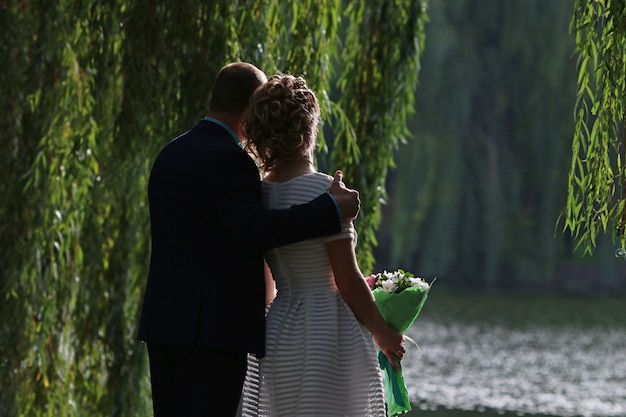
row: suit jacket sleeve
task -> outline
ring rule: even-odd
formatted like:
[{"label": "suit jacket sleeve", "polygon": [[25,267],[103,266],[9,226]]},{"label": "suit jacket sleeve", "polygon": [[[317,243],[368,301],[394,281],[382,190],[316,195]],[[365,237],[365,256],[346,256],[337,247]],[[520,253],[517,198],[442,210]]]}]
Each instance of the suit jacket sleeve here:
[{"label": "suit jacket sleeve", "polygon": [[220,188],[223,193],[219,205],[223,208],[220,216],[229,226],[231,236],[235,238],[238,244],[245,248],[254,248],[263,250],[288,244],[303,240],[337,233],[341,230],[339,216],[336,205],[331,196],[325,193],[306,204],[297,205],[285,210],[273,210],[264,208],[262,203],[260,179],[257,168],[254,163],[247,155],[243,155],[233,152],[229,158],[225,158],[223,166],[223,175],[220,176],[222,183]]}]

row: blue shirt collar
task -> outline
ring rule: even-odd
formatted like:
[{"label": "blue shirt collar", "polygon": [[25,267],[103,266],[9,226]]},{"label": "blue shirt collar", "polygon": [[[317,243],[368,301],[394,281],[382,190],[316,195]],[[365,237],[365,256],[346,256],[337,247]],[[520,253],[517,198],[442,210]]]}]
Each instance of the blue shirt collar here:
[{"label": "blue shirt collar", "polygon": [[231,128],[221,121],[217,119],[209,117],[210,116],[206,116],[202,119],[219,125],[222,127],[227,130],[227,131],[232,137],[235,142],[238,146],[242,147],[242,145],[241,141]]}]

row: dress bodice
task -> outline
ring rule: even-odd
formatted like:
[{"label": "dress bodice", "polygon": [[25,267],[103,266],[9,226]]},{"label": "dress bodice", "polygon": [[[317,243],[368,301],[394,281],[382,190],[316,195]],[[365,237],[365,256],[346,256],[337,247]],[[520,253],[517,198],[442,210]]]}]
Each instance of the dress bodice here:
[{"label": "dress bodice", "polygon": [[[300,242],[269,250],[265,255],[279,291],[268,309],[267,322],[266,356],[260,360],[249,356],[247,376],[243,391],[242,413],[243,417],[269,417],[286,416],[309,417],[386,417],[383,383],[373,341],[368,331],[356,318],[336,287],[326,247],[327,241],[335,239],[355,239],[352,223],[342,223],[342,231],[335,235]],[[328,190],[334,179],[326,174],[314,173],[300,176],[283,183],[262,182],[264,205],[269,208],[283,209],[310,201]]]},{"label": "dress bodice", "polygon": [[[269,250],[264,254],[269,265],[279,293],[288,289],[293,293],[303,289],[310,289],[315,288],[336,290],[332,271],[325,244],[328,240],[354,237],[354,232],[351,223],[342,223],[342,232],[336,235],[308,240]],[[286,209],[293,205],[306,203],[328,190],[333,180],[330,176],[320,173],[313,173],[296,177],[288,181],[281,183],[262,181],[264,206],[274,209]]]}]

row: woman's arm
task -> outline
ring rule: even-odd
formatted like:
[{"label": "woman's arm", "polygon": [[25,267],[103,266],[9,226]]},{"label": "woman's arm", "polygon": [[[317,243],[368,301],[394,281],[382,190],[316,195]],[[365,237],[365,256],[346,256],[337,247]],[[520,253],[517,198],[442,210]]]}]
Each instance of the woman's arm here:
[{"label": "woman's arm", "polygon": [[364,279],[357,262],[351,239],[350,238],[327,241],[326,246],[338,290],[344,300],[352,310],[356,317],[371,333],[377,346],[387,357],[392,365],[396,370],[396,358],[401,359],[405,351],[402,345],[403,336],[387,325],[378,310],[371,292]]},{"label": "woman's arm", "polygon": [[266,294],[266,306],[270,304],[274,299],[276,295],[276,286],[272,276],[271,271],[266,261],[264,261],[265,282]]}]

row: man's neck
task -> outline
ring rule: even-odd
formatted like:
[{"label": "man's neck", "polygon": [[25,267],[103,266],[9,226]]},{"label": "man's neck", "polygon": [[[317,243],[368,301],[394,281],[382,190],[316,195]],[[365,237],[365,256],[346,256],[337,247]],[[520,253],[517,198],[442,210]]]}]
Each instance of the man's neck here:
[{"label": "man's neck", "polygon": [[240,127],[242,120],[242,115],[234,115],[230,113],[225,113],[208,111],[207,116],[212,118],[218,120],[226,125],[239,137],[241,137]]}]

